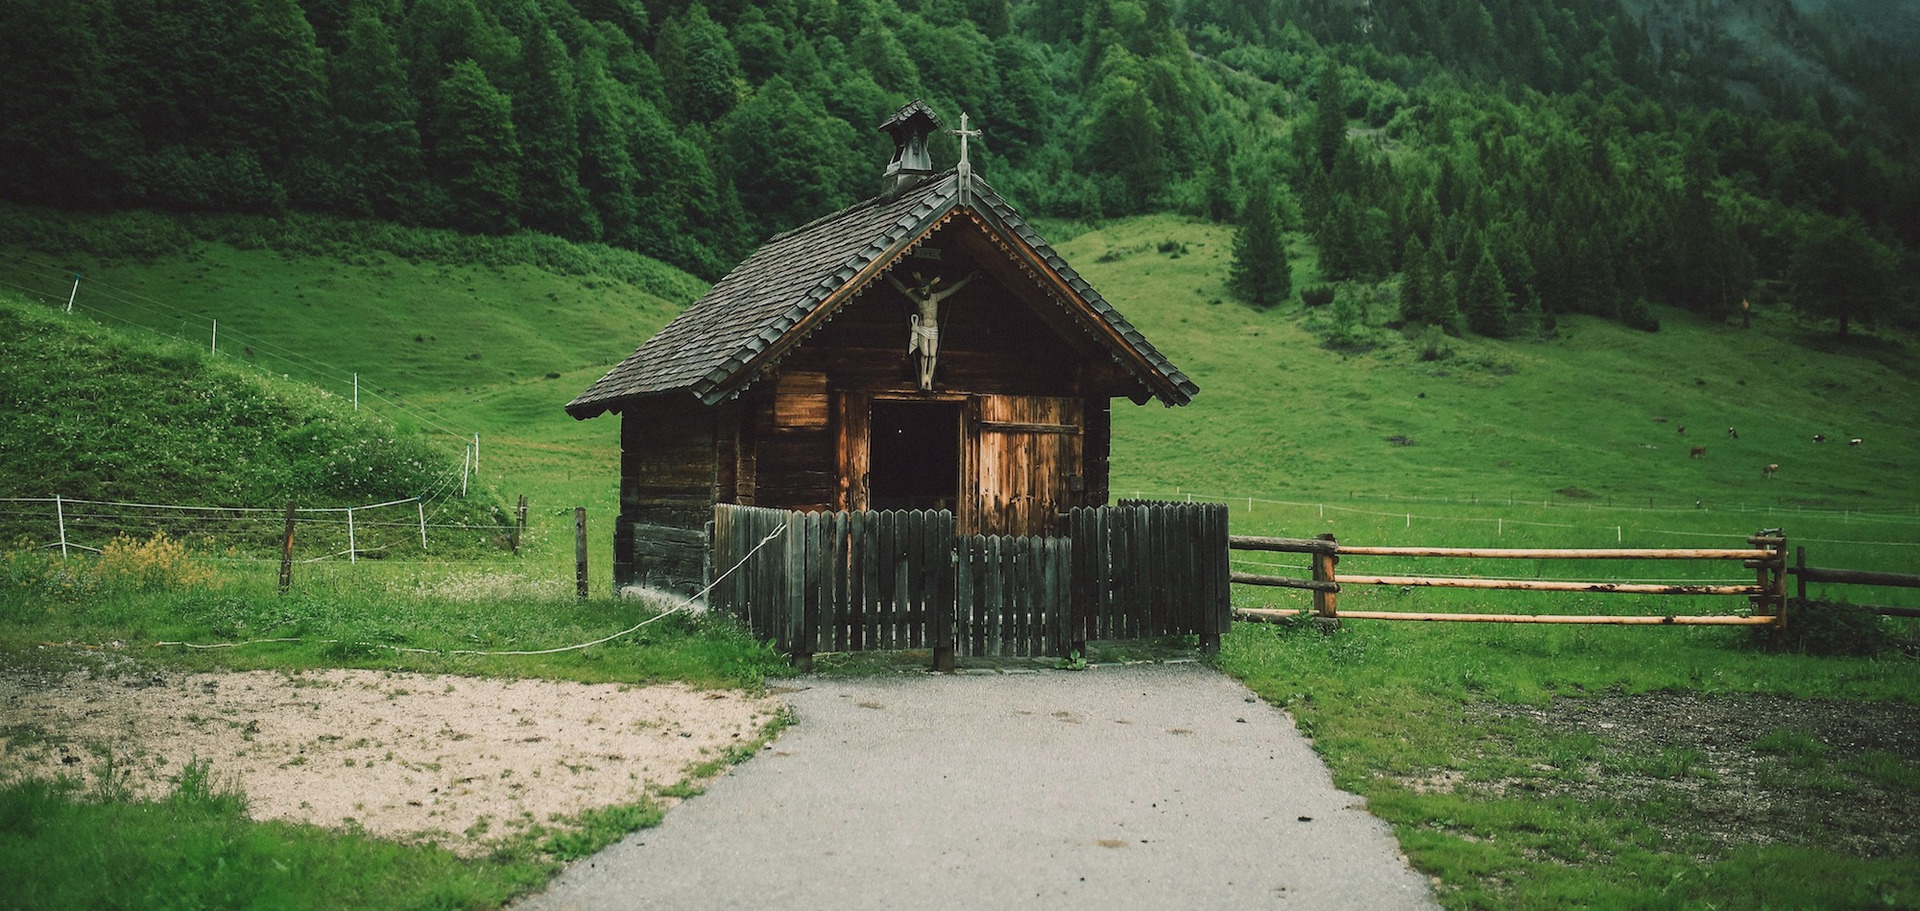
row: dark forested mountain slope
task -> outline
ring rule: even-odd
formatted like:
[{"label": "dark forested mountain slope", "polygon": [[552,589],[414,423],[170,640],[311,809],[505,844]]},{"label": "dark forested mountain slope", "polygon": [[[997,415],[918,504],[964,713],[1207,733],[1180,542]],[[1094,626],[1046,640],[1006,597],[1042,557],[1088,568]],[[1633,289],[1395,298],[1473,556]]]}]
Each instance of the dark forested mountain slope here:
[{"label": "dark forested mountain slope", "polygon": [[333,213],[491,234],[526,229],[636,249],[713,279],[762,238],[871,194],[887,147],[871,127],[916,96],[955,121],[963,110],[986,130],[978,167],[1031,215],[1088,218],[1166,209],[1237,222],[1250,198],[1266,208],[1253,219],[1309,240],[1327,279],[1391,285],[1405,320],[1494,335],[1529,333],[1564,312],[1594,312],[1651,328],[1647,300],[1725,315],[1753,296],[1789,299],[1846,326],[1911,318],[1920,194],[1911,11],[1889,0],[1083,0],[1009,3],[1004,0],[451,0],[17,0],[0,7],[0,196],[62,207]]}]

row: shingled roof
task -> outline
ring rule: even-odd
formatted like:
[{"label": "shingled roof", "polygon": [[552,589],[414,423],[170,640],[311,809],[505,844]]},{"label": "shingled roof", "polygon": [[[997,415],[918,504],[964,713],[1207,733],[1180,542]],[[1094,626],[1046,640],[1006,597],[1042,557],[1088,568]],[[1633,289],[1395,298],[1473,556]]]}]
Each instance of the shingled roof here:
[{"label": "shingled roof", "polygon": [[687,395],[708,406],[737,395],[752,383],[770,352],[782,351],[821,322],[813,316],[826,316],[879,276],[923,237],[956,213],[970,213],[1016,248],[1025,247],[1040,271],[1049,271],[1074,299],[1068,307],[1104,324],[1107,344],[1116,361],[1127,367],[1152,395],[1169,406],[1186,404],[1199,389],[1088,284],[1014,210],[977,176],[950,171],[929,178],[895,195],[872,198],[771,239],[663,329],[565,407],[577,419],[590,418],[641,399]]}]

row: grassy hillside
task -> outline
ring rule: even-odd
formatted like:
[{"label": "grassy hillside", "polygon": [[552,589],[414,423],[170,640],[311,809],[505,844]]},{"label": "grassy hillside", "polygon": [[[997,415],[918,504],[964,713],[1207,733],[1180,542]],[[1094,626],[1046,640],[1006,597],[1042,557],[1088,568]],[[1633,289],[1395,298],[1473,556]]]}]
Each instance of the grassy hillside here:
[{"label": "grassy hillside", "polygon": [[[80,317],[61,315],[11,295],[0,295],[0,335],[8,339],[8,357],[0,361],[0,497],[77,499],[177,506],[272,507],[291,501],[308,508],[359,506],[416,497],[431,505],[436,523],[485,528],[503,515],[484,489],[461,494],[461,465],[414,435],[309,386],[246,368],[172,340],[106,329]],[[153,531],[212,535],[207,542],[225,548],[267,547],[279,542],[278,516],[191,512],[92,507],[68,514],[66,527],[75,541],[97,547],[119,531],[141,538]],[[58,533],[47,508],[15,503],[0,518],[5,534],[52,541]],[[406,548],[412,536],[398,535],[395,542],[358,542],[376,553],[395,543]],[[455,536],[441,535],[443,553]]]},{"label": "grassy hillside", "polygon": [[[1228,497],[1347,498],[1353,495],[1578,502],[1879,508],[1920,504],[1920,476],[1907,463],[1920,442],[1920,367],[1906,338],[1862,336],[1838,345],[1824,329],[1802,327],[1783,313],[1761,311],[1747,330],[1661,309],[1662,331],[1647,334],[1591,317],[1562,318],[1556,337],[1539,343],[1447,338],[1452,356],[1429,362],[1393,329],[1375,329],[1379,347],[1358,354],[1331,350],[1307,327],[1327,317],[1297,304],[1261,313],[1231,300],[1223,286],[1232,231],[1167,215],[1121,221],[1057,244],[1066,258],[1202,387],[1187,409],[1116,406],[1115,491],[1197,491]],[[1296,288],[1315,281],[1310,255],[1295,265]],[[1391,316],[1391,302],[1373,307],[1376,326]],[[1781,465],[1776,478],[1762,478],[1767,464]],[[1159,252],[1169,240],[1185,253]]]},{"label": "grassy hillside", "polygon": [[[175,658],[240,667],[360,666],[601,680],[758,681],[781,661],[722,625],[673,622],[590,649],[533,657],[453,654],[450,649],[540,649],[595,640],[643,618],[650,604],[570,598],[571,507],[588,506],[597,593],[605,594],[618,469],[617,422],[571,420],[561,405],[671,317],[693,287],[638,260],[598,254],[567,260],[471,247],[452,235],[405,231],[376,248],[353,248],[339,223],[308,226],[339,241],[317,244],[144,217],[114,218],[45,236],[58,244],[0,246],[0,279],[40,302],[0,307],[11,344],[0,368],[2,455],[58,456],[95,482],[126,465],[165,467],[136,444],[101,459],[97,440],[196,440],[238,399],[272,392],[313,406],[312,426],[342,429],[285,457],[316,465],[388,431],[353,417],[342,379],[359,370],[368,410],[431,431],[444,465],[480,433],[482,489],[531,498],[534,535],[525,560],[421,567],[303,566],[292,598],[270,598],[272,570],[233,572],[226,589],[111,593],[50,611],[39,596],[0,598],[14,656],[43,641],[301,639]],[[1061,252],[1203,388],[1190,408],[1116,405],[1115,494],[1230,498],[1239,530],[1380,543],[1554,545],[1699,543],[1781,524],[1824,565],[1911,571],[1920,536],[1920,480],[1902,460],[1920,448],[1920,378],[1906,338],[1863,335],[1844,345],[1766,309],[1748,330],[1662,309],[1657,334],[1573,317],[1547,341],[1407,340],[1386,326],[1384,302],[1348,321],[1341,350],[1325,345],[1335,308],[1252,311],[1223,292],[1229,231],[1175,217],[1141,217],[1086,231],[1050,225]],[[1662,694],[1679,700],[1798,695],[1809,717],[1831,718],[1835,700],[1914,700],[1911,657],[1833,658],[1761,652],[1739,630],[1356,623],[1329,637],[1309,625],[1237,624],[1219,662],[1298,720],[1344,786],[1364,796],[1451,907],[1911,905],[1911,855],[1855,857],[1829,835],[1845,822],[1770,815],[1749,826],[1774,847],[1729,852],[1706,838],[1721,827],[1702,800],[1738,778],[1766,799],[1913,792],[1916,766],[1900,756],[1830,747],[1765,705],[1731,742],[1753,773],[1664,739],[1673,726],[1564,733],[1534,709],[1567,694]],[[1384,586],[1342,593],[1342,608],[1654,613],[1671,609],[1660,597],[1426,591]],[[551,864],[528,846],[426,880],[473,878],[502,895],[544,877]],[[83,316],[189,336],[219,318],[222,355],[76,329]],[[95,421],[85,432],[19,446],[41,415],[57,411]],[[1304,594],[1239,586],[1237,603],[1303,607]],[[1295,287],[1317,283],[1315,251],[1296,242]],[[75,318],[54,314],[71,285],[62,268],[85,270]],[[1589,563],[1594,578],[1694,571]],[[246,361],[324,386],[331,395],[231,366]],[[1920,592],[1873,592],[1879,603],[1920,604]],[[227,453],[237,478],[255,467],[255,453]],[[330,844],[342,837],[311,829],[301,838]],[[347,869],[378,871],[384,862],[346,860]],[[205,402],[197,426],[177,409]],[[1528,560],[1519,573],[1564,573]]]},{"label": "grassy hillside", "polygon": [[[1116,407],[1115,493],[1317,502],[1390,499],[1518,502],[1587,509],[1609,507],[1889,510],[1920,505],[1920,477],[1902,461],[1920,447],[1920,370],[1904,337],[1859,335],[1844,345],[1776,310],[1761,309],[1748,330],[1662,309],[1662,331],[1644,334],[1605,320],[1567,316],[1549,341],[1442,340],[1450,355],[1433,361],[1384,323],[1392,303],[1375,301],[1367,318],[1371,350],[1330,350],[1315,331],[1332,309],[1256,311],[1232,300],[1223,287],[1231,230],[1174,216],[1144,216],[1075,235],[1073,226],[1048,226],[1062,253],[1203,388],[1189,408]],[[79,222],[60,237],[92,252],[64,253],[21,244],[0,248],[0,278],[57,305],[72,286],[62,267],[84,271],[76,308],[110,324],[133,323],[196,338],[219,319],[221,352],[347,395],[358,370],[365,408],[434,431],[452,460],[476,432],[483,438],[478,483],[532,503],[537,552],[565,561],[572,506],[588,506],[594,554],[604,554],[618,481],[615,420],[573,421],[560,406],[674,315],[699,285],[628,253],[568,261],[459,249],[457,235],[405,231],[411,242],[380,241],[402,253],[279,240],[284,249],[220,241],[247,233],[194,227],[132,231],[122,217]],[[1295,241],[1295,287],[1318,281],[1311,245]],[[1769,518],[1700,517],[1721,533],[1747,533]],[[190,228],[199,235],[152,244],[125,239]],[[1290,514],[1266,513],[1275,533],[1306,531]],[[492,264],[455,265],[462,256]]]},{"label": "grassy hillside", "polygon": [[[350,402],[357,372],[362,410],[424,433],[456,473],[474,433],[481,436],[481,461],[473,482],[508,499],[528,495],[533,543],[559,535],[559,546],[532,550],[571,558],[571,509],[588,506],[594,555],[608,552],[617,479],[618,433],[615,421],[576,422],[561,407],[665,322],[704,287],[686,274],[626,251],[526,235],[494,239],[331,219],[161,216],[143,213],[84,217],[7,206],[0,214],[0,285],[53,308],[63,306],[81,272],[74,311],[112,327],[143,328],[211,348],[217,319],[220,355],[314,385],[340,404]],[[596,560],[595,576],[610,580],[610,566]]]}]

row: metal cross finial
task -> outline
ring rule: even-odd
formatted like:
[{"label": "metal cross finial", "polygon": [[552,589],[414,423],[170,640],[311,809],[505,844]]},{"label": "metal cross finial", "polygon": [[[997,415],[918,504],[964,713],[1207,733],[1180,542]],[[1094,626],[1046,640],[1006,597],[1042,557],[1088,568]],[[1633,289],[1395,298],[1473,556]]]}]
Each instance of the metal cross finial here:
[{"label": "metal cross finial", "polygon": [[961,145],[958,167],[959,172],[963,174],[970,174],[971,170],[968,141],[969,137],[977,137],[981,135],[981,130],[968,129],[969,115],[963,112],[959,129],[946,131],[959,137]]}]

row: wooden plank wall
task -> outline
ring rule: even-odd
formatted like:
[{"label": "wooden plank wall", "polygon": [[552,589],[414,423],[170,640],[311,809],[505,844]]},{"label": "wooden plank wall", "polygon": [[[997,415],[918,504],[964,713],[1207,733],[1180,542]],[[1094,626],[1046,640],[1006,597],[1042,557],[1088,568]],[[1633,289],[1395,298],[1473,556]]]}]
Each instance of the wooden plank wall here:
[{"label": "wooden plank wall", "polygon": [[637,584],[690,594],[698,591],[706,574],[707,547],[705,525],[710,518],[716,480],[714,417],[710,413],[636,409],[622,414],[622,441],[620,507],[614,530],[614,578],[616,587]]}]

